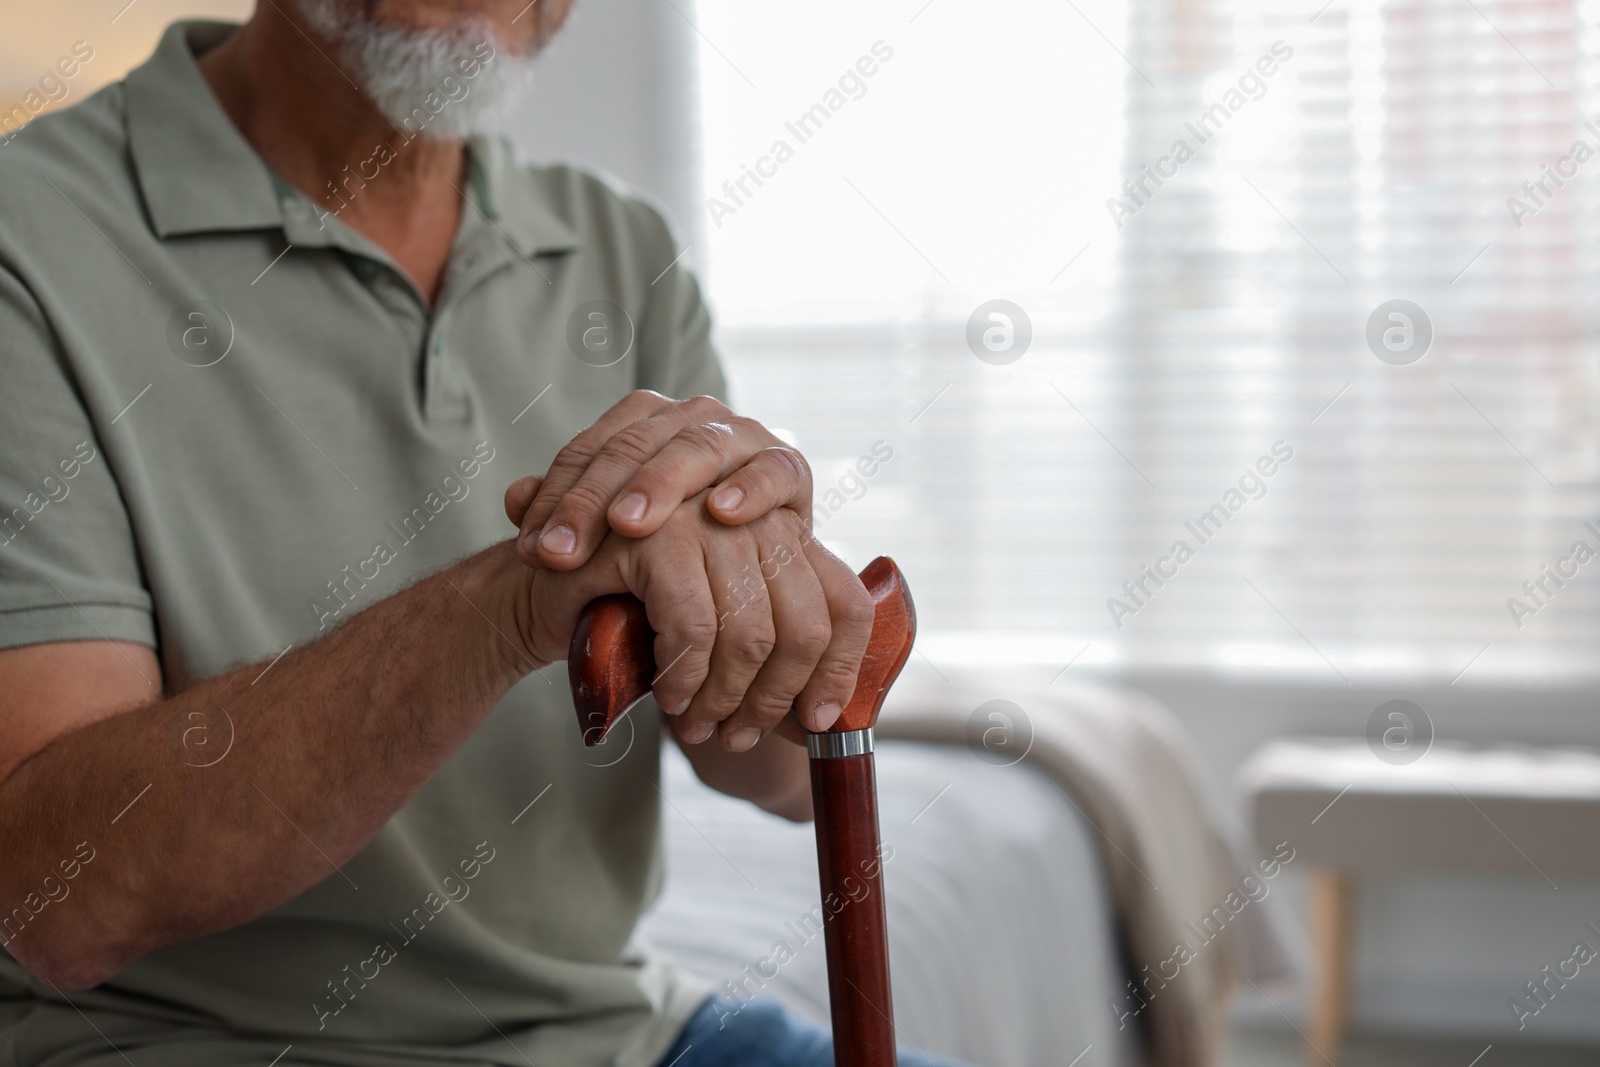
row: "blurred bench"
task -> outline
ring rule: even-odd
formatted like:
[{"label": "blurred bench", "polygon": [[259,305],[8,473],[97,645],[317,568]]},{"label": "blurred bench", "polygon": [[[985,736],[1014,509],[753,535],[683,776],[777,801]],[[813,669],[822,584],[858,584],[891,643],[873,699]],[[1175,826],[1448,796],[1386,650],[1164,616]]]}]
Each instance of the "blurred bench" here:
[{"label": "blurred bench", "polygon": [[1522,873],[1555,887],[1562,876],[1600,873],[1600,753],[1582,749],[1437,744],[1411,763],[1393,764],[1377,757],[1365,742],[1342,739],[1296,739],[1273,742],[1260,749],[1239,772],[1255,837],[1262,843],[1289,841],[1308,870],[1309,933],[1318,958],[1307,1038],[1309,1064],[1336,1063],[1348,1017],[1352,954],[1351,932],[1356,883],[1363,874],[1413,872]]}]

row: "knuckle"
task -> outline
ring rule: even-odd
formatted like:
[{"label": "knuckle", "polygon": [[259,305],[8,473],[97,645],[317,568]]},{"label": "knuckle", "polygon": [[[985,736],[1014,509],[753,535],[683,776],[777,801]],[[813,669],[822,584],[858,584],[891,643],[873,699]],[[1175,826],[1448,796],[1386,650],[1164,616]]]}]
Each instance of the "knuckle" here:
[{"label": "knuckle", "polygon": [[749,720],[749,725],[759,726],[765,731],[775,726],[788,714],[793,702],[794,694],[767,690],[747,693],[741,705],[741,718]]},{"label": "knuckle", "polygon": [[594,457],[599,446],[598,435],[586,430],[569,442],[559,450],[550,467],[550,473],[581,471],[585,470]]},{"label": "knuckle", "polygon": [[779,507],[747,525],[753,535],[763,538],[770,547],[768,557],[781,567],[807,556],[805,547],[810,539],[809,530],[801,517],[786,507]]},{"label": "knuckle", "polygon": [[598,486],[587,480],[580,480],[566,490],[555,510],[565,517],[589,517],[601,514],[609,504],[610,497]]},{"label": "knuckle", "polygon": [[736,663],[748,667],[757,667],[766,662],[773,652],[777,644],[776,635],[769,621],[746,626],[730,637],[727,650]]},{"label": "knuckle", "polygon": [[678,707],[690,701],[706,680],[708,671],[704,665],[692,666],[685,662],[674,666],[667,675],[655,684],[652,691],[663,709]]},{"label": "knuckle", "polygon": [[687,648],[693,653],[705,654],[710,652],[716,641],[719,627],[716,619],[708,614],[697,613],[692,616],[675,621],[670,627],[680,649]]},{"label": "knuckle", "polygon": [[797,652],[811,662],[819,661],[832,642],[832,629],[827,620],[813,620],[801,625],[792,636],[792,645]]},{"label": "knuckle", "polygon": [[834,597],[831,616],[852,628],[870,629],[875,620],[875,606],[870,596],[859,581],[855,581]]},{"label": "knuckle", "polygon": [[728,408],[718,399],[706,394],[699,394],[682,402],[682,408],[687,409],[693,409],[694,413],[698,414],[703,412],[714,415],[725,415],[730,413]]},{"label": "knuckle", "polygon": [[811,470],[808,462],[798,450],[785,446],[771,446],[763,451],[797,482],[809,481],[811,477]]},{"label": "knuckle", "polygon": [[853,694],[857,678],[857,669],[851,664],[841,661],[835,661],[819,666],[812,678],[810,687],[820,694],[837,693],[842,702],[847,701]]},{"label": "knuckle", "polygon": [[736,713],[740,707],[742,698],[741,694],[720,691],[715,693],[704,693],[696,698],[695,706],[690,713],[696,720],[706,722],[720,722],[727,719]]},{"label": "knuckle", "polygon": [[683,427],[673,436],[679,444],[702,454],[720,465],[727,461],[731,440],[731,434],[725,426],[713,422]]},{"label": "knuckle", "polygon": [[609,438],[600,451],[600,456],[616,461],[620,464],[637,468],[654,456],[658,450],[658,443],[649,421],[639,421],[623,428]]},{"label": "knuckle", "polygon": [[793,520],[799,518],[788,512],[788,508],[775,508],[744,525],[744,529],[756,533],[766,534],[776,539],[778,543],[783,545],[792,551],[793,547],[791,543],[797,538],[796,527]]}]

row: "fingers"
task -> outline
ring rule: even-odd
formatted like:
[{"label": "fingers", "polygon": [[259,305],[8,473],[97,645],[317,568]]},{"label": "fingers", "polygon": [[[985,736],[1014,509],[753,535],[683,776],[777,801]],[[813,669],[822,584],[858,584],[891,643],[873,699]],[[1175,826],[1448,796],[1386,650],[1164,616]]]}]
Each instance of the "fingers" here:
[{"label": "fingers", "polygon": [[[517,611],[516,626],[523,635],[525,647],[536,664],[544,664],[568,658],[574,630],[582,612],[594,599],[610,594],[628,592],[641,596],[633,552],[638,543],[614,534],[601,545],[588,565],[576,572],[557,572],[543,566],[530,568],[527,609]],[[704,585],[703,572],[697,581]]]},{"label": "fingers", "polygon": [[726,415],[722,420],[683,425],[617,487],[605,517],[610,527],[628,536],[643,537],[655,531],[681,502],[720,483],[721,498],[713,493],[710,506],[713,516],[730,525],[746,523],[785,505],[810,515],[811,473],[803,458],[755,420]]},{"label": "fingers", "polygon": [[684,741],[697,744],[715,732],[726,749],[740,753],[753,746],[768,732],[798,724],[817,732],[832,726],[852,696],[874,620],[873,603],[859,579],[845,564],[812,539],[796,515],[784,510],[745,530],[747,537],[720,538],[708,547],[705,572],[717,604],[718,623],[705,681],[677,726]]},{"label": "fingers", "polygon": [[714,517],[725,524],[736,525],[758,518],[780,507],[786,507],[805,519],[809,526],[812,509],[812,475],[808,464],[798,451],[786,445],[774,444],[763,449],[714,489],[709,499],[709,508]]},{"label": "fingers", "polygon": [[714,647],[718,639],[717,610],[705,564],[705,553],[698,539],[663,538],[642,551],[636,544],[634,553],[639,559],[631,586],[645,604],[647,616],[656,633],[654,652],[658,670],[651,689],[660,707],[669,714],[682,718],[707,680]]},{"label": "fingers", "polygon": [[[659,705],[674,718],[674,730],[684,743],[697,744],[715,735],[729,751],[745,751],[774,729],[800,737],[800,727],[819,732],[833,725],[852,695],[875,615],[869,595],[849,568],[813,539],[803,519],[785,507],[736,528],[716,521],[708,514],[704,490],[678,508],[658,535],[635,539],[608,532],[590,564],[570,571],[539,567],[560,604],[553,613],[535,611],[535,630],[567,627],[583,604],[564,601],[627,588],[643,599],[656,639],[657,674],[651,686]],[[538,479],[524,477],[506,490],[507,517],[525,516],[541,490]],[[774,478],[762,492],[781,493],[785,483]],[[561,643],[556,632],[538,645]]]},{"label": "fingers", "polygon": [[791,517],[787,521],[763,524],[783,536],[759,538],[761,576],[766,584],[776,642],[734,713],[722,722],[718,732],[724,747],[735,752],[745,751],[789,718],[795,702],[831,643],[832,629],[822,587],[795,538],[799,523]]},{"label": "fingers", "polygon": [[509,521],[520,528],[523,518],[534,499],[542,480],[536,476],[526,476],[515,481],[506,489],[504,497],[504,508]]},{"label": "fingers", "polygon": [[577,481],[604,443],[616,432],[658,411],[670,401],[664,395],[647,390],[636,390],[620,401],[560,450],[545,476],[531,506],[519,517],[518,555],[526,564],[537,565],[539,561],[538,538],[557,502]]},{"label": "fingers", "polygon": [[[677,725],[680,738],[691,745],[707,739],[741,706],[754,680],[776,647],[777,637],[767,585],[761,574],[761,562],[754,539],[748,536],[718,536],[706,542],[705,571],[717,608],[717,628],[706,678]],[[759,732],[748,743],[759,739]]]},{"label": "fingers", "polygon": [[[657,408],[622,426],[596,424],[560,451],[522,527],[524,538],[534,533],[535,541],[525,546],[546,565],[561,570],[581,565],[610,528],[636,538],[659,528],[679,503],[710,486],[723,472],[724,458],[702,480],[666,503],[648,498],[632,498],[621,491],[640,470],[684,433],[694,436],[698,447],[713,449],[718,457],[731,450],[722,441],[732,432],[723,420],[731,418],[726,408],[713,398],[699,397],[680,403],[649,394],[661,402]],[[760,445],[746,446],[752,455]]]},{"label": "fingers", "polygon": [[860,666],[867,649],[875,617],[874,605],[861,580],[845,563],[808,534],[803,541],[803,552],[825,598],[831,627],[831,637],[808,681],[795,701],[795,709],[803,725],[809,730],[820,732],[832,726],[854,693]]}]

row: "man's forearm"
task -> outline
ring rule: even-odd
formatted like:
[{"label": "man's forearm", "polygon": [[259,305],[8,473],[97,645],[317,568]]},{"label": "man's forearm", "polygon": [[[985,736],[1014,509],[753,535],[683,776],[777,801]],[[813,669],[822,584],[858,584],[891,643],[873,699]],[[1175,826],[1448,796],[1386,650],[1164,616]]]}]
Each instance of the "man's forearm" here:
[{"label": "man's forearm", "polygon": [[[83,988],[99,982],[159,947],[233,927],[288,901],[329,876],[364,845],[454,753],[512,685],[533,668],[509,619],[527,611],[525,570],[507,541],[375,604],[321,641],[289,653],[263,674],[264,663],[245,667],[164,700],[103,719],[58,738],[0,783],[0,836],[9,846],[0,874],[0,930],[8,951],[33,972],[60,986]],[[80,841],[94,851],[60,905],[41,908],[19,933],[2,921],[73,855]],[[184,732],[202,722],[220,747],[230,720],[234,742],[226,757],[202,768],[185,759]]]}]

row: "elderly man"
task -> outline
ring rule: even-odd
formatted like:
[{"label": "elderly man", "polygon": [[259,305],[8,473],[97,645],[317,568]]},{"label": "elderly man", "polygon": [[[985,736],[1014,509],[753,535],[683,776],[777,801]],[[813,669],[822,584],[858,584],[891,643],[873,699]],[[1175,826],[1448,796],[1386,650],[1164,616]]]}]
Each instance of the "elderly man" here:
[{"label": "elderly man", "polygon": [[[706,783],[794,820],[810,816],[801,727],[825,728],[851,693],[872,617],[861,583],[809,536],[810,478],[799,455],[707,396],[723,389],[699,292],[655,212],[573,169],[523,167],[485,129],[525,84],[532,57],[566,17],[567,0],[266,0],[246,25],[174,25],[147,64],[76,108],[40,119],[0,149],[0,504],[0,943],[0,1060],[31,1064],[807,1064],[832,1062],[828,1037],[769,1005],[732,1011],[632,936],[660,881],[658,738],[664,720]],[[635,713],[633,747],[605,769],[577,759],[575,720],[558,671],[579,611],[594,596],[623,590],[643,598],[658,634],[660,718]]]}]

